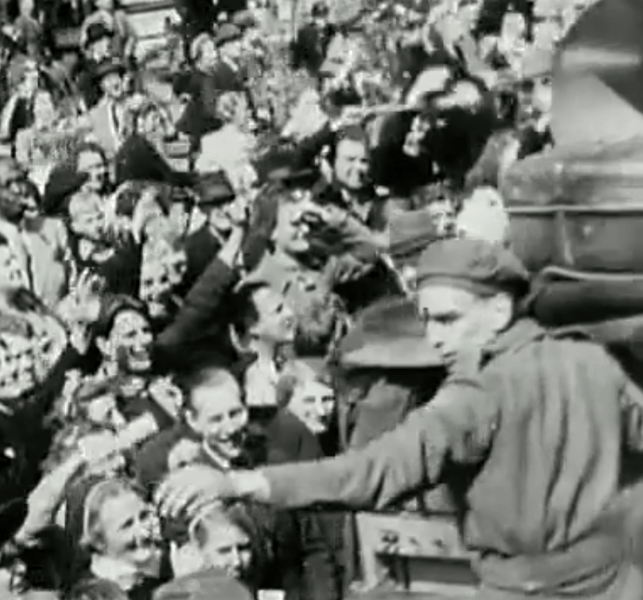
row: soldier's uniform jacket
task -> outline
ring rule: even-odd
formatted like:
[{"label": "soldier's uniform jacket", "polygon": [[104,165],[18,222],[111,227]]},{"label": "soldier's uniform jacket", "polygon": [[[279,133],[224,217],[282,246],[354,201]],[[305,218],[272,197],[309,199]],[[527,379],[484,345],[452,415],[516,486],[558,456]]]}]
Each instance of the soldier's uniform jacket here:
[{"label": "soldier's uniform jacket", "polygon": [[583,597],[610,598],[639,597],[643,589],[638,569],[634,569],[623,540],[640,538],[640,525],[633,521],[631,507],[638,494],[622,495],[620,479],[625,451],[640,451],[643,446],[643,396],[605,349],[578,336],[553,335],[530,320],[520,320],[500,337],[483,368],[474,374],[454,373],[428,405],[413,412],[403,424],[362,450],[317,463],[280,466],[264,470],[270,485],[272,503],[289,507],[328,502],[382,508],[414,489],[451,481],[458,466],[478,469],[466,493],[467,512],[462,528],[468,548],[479,553],[474,564],[482,581],[482,597],[524,597],[533,594],[552,599],[571,592]]}]

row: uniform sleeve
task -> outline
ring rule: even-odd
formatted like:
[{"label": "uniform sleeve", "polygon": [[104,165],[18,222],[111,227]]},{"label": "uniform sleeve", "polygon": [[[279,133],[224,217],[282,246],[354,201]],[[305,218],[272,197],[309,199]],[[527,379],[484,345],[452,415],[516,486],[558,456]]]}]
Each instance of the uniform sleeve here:
[{"label": "uniform sleeve", "polygon": [[625,447],[632,452],[640,453],[643,452],[643,391],[639,385],[625,375],[623,378],[623,382],[620,396],[624,439]]},{"label": "uniform sleeve", "polygon": [[294,508],[317,504],[331,504],[347,506],[355,509],[366,508],[381,509],[420,487],[430,487],[440,483],[449,462],[460,464],[475,464],[482,459],[491,443],[498,419],[499,408],[493,395],[486,393],[480,381],[472,379],[455,381],[446,384],[429,404],[412,412],[402,424],[360,450],[348,452],[333,459],[267,468],[263,472],[270,485],[270,502],[280,506]]}]

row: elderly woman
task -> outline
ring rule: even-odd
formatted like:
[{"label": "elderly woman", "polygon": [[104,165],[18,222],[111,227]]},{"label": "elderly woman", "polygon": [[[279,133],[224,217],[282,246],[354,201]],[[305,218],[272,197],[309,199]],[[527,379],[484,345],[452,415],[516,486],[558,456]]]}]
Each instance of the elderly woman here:
[{"label": "elderly woman", "polygon": [[202,173],[223,170],[230,179],[236,191],[243,191],[248,189],[256,183],[257,175],[252,165],[252,158],[256,145],[256,140],[252,132],[252,125],[247,98],[242,92],[226,92],[220,96],[217,105],[217,112],[223,123],[221,128],[204,136],[201,141],[201,149],[195,165],[196,172]]},{"label": "elderly woman", "polygon": [[114,582],[132,598],[145,598],[160,583],[163,552],[161,546],[160,527],[153,509],[146,503],[138,490],[125,479],[104,479],[91,486],[82,503],[82,516],[80,542],[90,558],[86,578],[91,579],[104,579]]}]

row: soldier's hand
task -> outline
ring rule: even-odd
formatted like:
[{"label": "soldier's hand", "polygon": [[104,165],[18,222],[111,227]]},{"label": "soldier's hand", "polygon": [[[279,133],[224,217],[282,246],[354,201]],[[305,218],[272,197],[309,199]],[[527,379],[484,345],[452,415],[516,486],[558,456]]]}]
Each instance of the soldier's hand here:
[{"label": "soldier's hand", "polygon": [[221,499],[235,498],[236,494],[229,476],[206,465],[190,465],[172,473],[168,477],[159,487],[155,496],[155,500],[162,515],[166,517],[173,518],[195,512],[201,507]]}]

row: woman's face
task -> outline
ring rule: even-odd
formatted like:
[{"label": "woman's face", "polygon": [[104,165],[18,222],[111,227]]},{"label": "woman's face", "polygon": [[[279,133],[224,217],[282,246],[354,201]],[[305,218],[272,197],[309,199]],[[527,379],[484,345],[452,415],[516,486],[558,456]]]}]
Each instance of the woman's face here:
[{"label": "woman's face", "polygon": [[252,328],[251,332],[256,338],[279,344],[293,342],[295,334],[295,315],[283,296],[270,288],[266,286],[255,291],[253,295],[254,305],[258,315],[258,320]]},{"label": "woman's face", "polygon": [[168,298],[176,286],[180,284],[187,268],[187,258],[184,251],[172,250],[162,254],[143,261],[141,268],[140,298],[147,304],[151,315],[156,316],[162,316],[166,311],[166,305]]},{"label": "woman's face", "polygon": [[151,367],[152,361],[152,351],[153,337],[150,323],[144,316],[133,310],[124,310],[115,317],[109,337],[103,349],[106,358],[118,362],[120,367],[127,373],[147,373]]},{"label": "woman's face", "polygon": [[237,579],[243,579],[247,577],[252,561],[252,552],[251,541],[248,535],[233,523],[222,523],[209,525],[208,541],[202,548],[203,559],[209,568],[221,569],[230,577]]},{"label": "woman's face", "polygon": [[105,216],[103,203],[100,197],[95,193],[88,194],[83,191],[73,197],[70,201],[68,209],[70,221],[70,228],[79,238],[97,242],[103,241],[105,233]]},{"label": "woman's face", "polygon": [[84,187],[86,189],[100,194],[104,189],[108,180],[108,171],[107,166],[101,154],[92,150],[87,150],[80,153],[78,157],[77,168],[79,172],[88,174],[89,178]]},{"label": "woman's face", "polygon": [[315,435],[319,435],[325,433],[328,429],[333,413],[335,406],[335,396],[333,390],[329,387],[318,381],[311,380],[299,383],[295,389],[287,408],[292,413]]},{"label": "woman's face", "polygon": [[151,575],[157,574],[161,556],[159,529],[158,519],[149,505],[142,500],[136,493],[129,491],[124,491],[120,494],[106,499],[100,510],[98,519],[102,537],[102,554],[111,558],[121,560],[133,565]]}]

